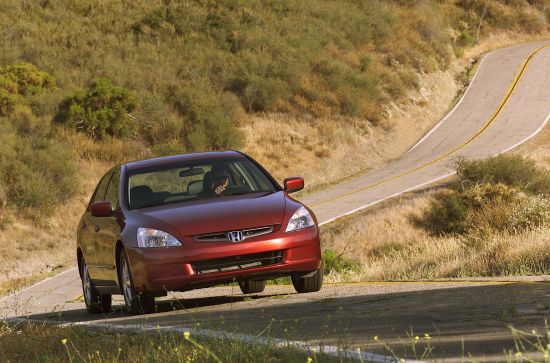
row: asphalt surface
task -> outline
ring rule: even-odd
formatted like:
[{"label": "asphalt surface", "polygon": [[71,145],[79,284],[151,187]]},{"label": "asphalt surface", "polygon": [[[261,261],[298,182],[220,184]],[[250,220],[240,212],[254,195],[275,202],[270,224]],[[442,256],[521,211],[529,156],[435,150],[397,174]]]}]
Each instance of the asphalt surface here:
[{"label": "asphalt surface", "polygon": [[[306,341],[311,344],[349,345],[385,355],[384,344],[389,344],[402,356],[413,358],[410,340],[419,335],[418,347],[428,343],[434,346],[433,359],[458,360],[469,353],[481,360],[493,361],[505,359],[502,351],[513,347],[509,325],[529,331],[536,329],[542,333],[550,305],[550,284],[545,283],[546,277],[520,278],[513,282],[475,281],[376,283],[325,286],[320,293],[297,295],[290,286],[269,286],[263,294],[244,297],[236,287],[212,288],[170,295],[159,303],[159,313],[138,317],[125,317],[120,308],[121,298],[114,300],[118,308],[109,316],[91,317],[84,310],[77,271],[74,268],[0,300],[0,317],[22,317],[30,319],[44,319],[120,329],[127,327],[164,327],[175,331],[192,327],[214,331]],[[322,224],[405,192],[422,187],[453,174],[453,164],[458,157],[480,158],[504,152],[526,141],[540,131],[550,115],[550,61],[550,42],[537,42],[494,51],[484,57],[467,91],[457,106],[413,148],[399,159],[380,169],[304,197],[302,201],[311,207]]]}]

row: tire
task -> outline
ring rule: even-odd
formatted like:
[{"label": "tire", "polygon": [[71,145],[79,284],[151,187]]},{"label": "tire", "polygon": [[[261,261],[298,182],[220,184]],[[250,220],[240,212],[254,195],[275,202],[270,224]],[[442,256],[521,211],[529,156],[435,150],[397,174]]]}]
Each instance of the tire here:
[{"label": "tire", "polygon": [[95,288],[90,278],[88,267],[84,259],[82,257],[81,263],[82,273],[81,278],[83,291],[84,301],[86,306],[86,310],[91,314],[108,313],[111,311],[112,303],[112,296],[109,294],[103,295],[98,292]]},{"label": "tire", "polygon": [[240,282],[239,280],[239,286],[242,292],[242,293],[246,294],[259,293],[263,292],[266,286],[266,281],[241,280]]},{"label": "tire", "polygon": [[307,293],[320,291],[322,287],[323,281],[323,268],[321,267],[315,271],[314,275],[307,277],[293,276],[291,277],[293,285],[295,289],[299,293]]},{"label": "tire", "polygon": [[128,258],[126,253],[123,249],[120,256],[119,270],[119,276],[121,284],[121,291],[124,297],[126,309],[130,315],[135,315],[155,312],[155,298],[145,293],[140,293],[135,290],[132,277]]}]

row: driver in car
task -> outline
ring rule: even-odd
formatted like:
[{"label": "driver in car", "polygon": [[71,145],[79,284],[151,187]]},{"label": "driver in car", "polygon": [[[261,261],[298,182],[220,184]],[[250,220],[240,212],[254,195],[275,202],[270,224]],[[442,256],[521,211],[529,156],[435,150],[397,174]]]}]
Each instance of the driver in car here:
[{"label": "driver in car", "polygon": [[209,173],[209,175],[205,176],[205,194],[211,196],[222,196],[229,184],[228,168],[224,165],[215,165]]}]

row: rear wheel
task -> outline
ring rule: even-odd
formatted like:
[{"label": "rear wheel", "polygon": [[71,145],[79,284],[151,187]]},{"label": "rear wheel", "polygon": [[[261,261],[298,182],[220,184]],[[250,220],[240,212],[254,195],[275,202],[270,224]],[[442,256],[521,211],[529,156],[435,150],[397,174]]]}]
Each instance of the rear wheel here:
[{"label": "rear wheel", "polygon": [[263,292],[265,288],[266,284],[266,281],[241,280],[240,282],[239,280],[239,286],[241,290],[244,294],[259,293]]},{"label": "rear wheel", "polygon": [[132,277],[128,258],[125,251],[123,250],[120,257],[120,280],[126,308],[129,313],[133,315],[153,312],[155,308],[155,298],[145,293],[140,293],[135,290]]},{"label": "rear wheel", "polygon": [[100,294],[96,289],[93,284],[90,278],[88,267],[84,259],[82,257],[81,264],[82,272],[81,279],[82,283],[84,300],[86,307],[87,311],[93,314],[103,313],[107,313],[111,311],[112,303],[112,296],[108,294],[104,295]]},{"label": "rear wheel", "polygon": [[315,271],[312,275],[304,277],[296,276],[292,276],[292,282],[295,289],[298,293],[306,293],[319,291],[321,289],[323,281],[323,268],[321,267]]}]

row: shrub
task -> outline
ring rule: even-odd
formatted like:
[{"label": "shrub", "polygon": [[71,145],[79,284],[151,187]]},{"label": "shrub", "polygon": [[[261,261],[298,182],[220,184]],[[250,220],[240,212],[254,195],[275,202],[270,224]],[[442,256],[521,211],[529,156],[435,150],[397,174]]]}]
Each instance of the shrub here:
[{"label": "shrub", "polygon": [[114,85],[109,79],[103,78],[98,78],[92,82],[87,90],[83,91],[79,91],[74,95],[65,99],[61,104],[55,119],[59,122],[72,125],[78,131],[83,132],[95,139],[102,139],[108,136],[119,137],[123,137],[131,135],[137,128],[137,124],[131,113],[137,106],[137,101],[133,93],[121,87]]},{"label": "shrub", "polygon": [[468,161],[464,160],[459,161],[456,165],[458,181],[463,189],[468,189],[478,184],[493,183],[500,183],[528,192],[536,194],[550,194],[550,178],[548,171],[538,168],[533,160],[528,159],[519,155],[500,155],[488,159]]},{"label": "shrub", "polygon": [[0,67],[0,116],[7,116],[13,113],[17,104],[21,103],[25,103],[25,98],[34,95],[40,94],[47,90],[53,90],[56,86],[54,77],[47,73],[39,70],[34,65],[27,63],[18,63],[4,67]]},{"label": "shrub", "polygon": [[524,198],[514,209],[509,222],[508,229],[515,232],[528,229],[533,229],[548,224],[550,221],[550,200],[547,198],[538,196],[536,197]]},{"label": "shrub", "polygon": [[520,156],[510,155],[503,155],[483,160],[471,161],[460,161],[457,165],[458,182],[451,191],[437,195],[423,215],[416,222],[434,234],[464,234],[477,231],[491,230],[496,231],[506,231],[514,233],[527,229],[537,227],[550,222],[550,181],[545,170],[538,168],[533,161]]},{"label": "shrub", "polygon": [[468,208],[464,199],[457,192],[452,192],[447,194],[442,194],[436,197],[430,204],[428,209],[417,223],[425,228],[432,233],[438,235],[450,233],[455,233],[459,234],[467,232],[468,226]]},{"label": "shrub", "polygon": [[[4,67],[0,67],[0,76],[12,81],[17,85],[17,89],[13,91],[13,85],[11,86],[12,90],[12,93],[18,93],[23,96],[35,95],[44,91],[54,89],[56,86],[55,78],[46,72],[38,70],[35,65],[23,62]],[[0,82],[0,87],[2,88],[6,87],[6,83],[1,81]]]}]

